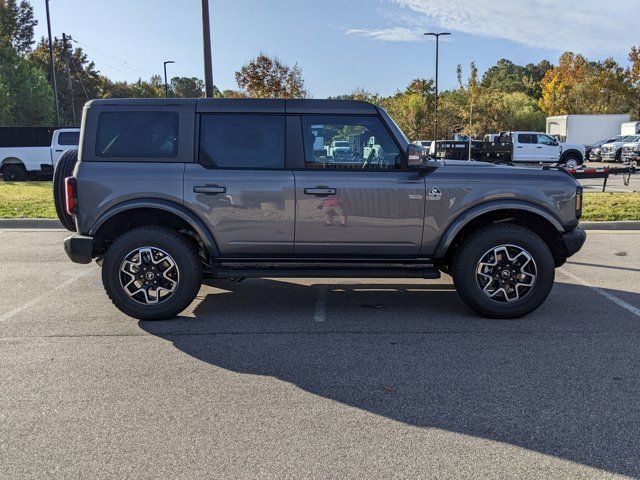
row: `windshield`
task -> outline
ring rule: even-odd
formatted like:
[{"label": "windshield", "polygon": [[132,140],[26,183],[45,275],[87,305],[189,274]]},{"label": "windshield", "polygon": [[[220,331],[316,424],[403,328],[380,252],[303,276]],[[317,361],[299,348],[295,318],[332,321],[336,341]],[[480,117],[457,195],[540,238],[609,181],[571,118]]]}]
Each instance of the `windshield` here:
[{"label": "windshield", "polygon": [[346,141],[337,141],[335,142],[334,142],[336,147],[348,147],[349,145],[350,144]]}]

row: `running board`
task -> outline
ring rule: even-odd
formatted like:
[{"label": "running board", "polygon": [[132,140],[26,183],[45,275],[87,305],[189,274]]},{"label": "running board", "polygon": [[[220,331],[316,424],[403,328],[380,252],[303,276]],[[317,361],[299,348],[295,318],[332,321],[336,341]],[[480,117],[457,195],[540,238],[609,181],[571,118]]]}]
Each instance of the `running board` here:
[{"label": "running board", "polygon": [[321,278],[411,278],[434,279],[440,278],[440,271],[430,263],[397,263],[331,262],[263,262],[218,261],[204,274],[210,278],[260,278],[265,277],[312,278],[316,277]]}]

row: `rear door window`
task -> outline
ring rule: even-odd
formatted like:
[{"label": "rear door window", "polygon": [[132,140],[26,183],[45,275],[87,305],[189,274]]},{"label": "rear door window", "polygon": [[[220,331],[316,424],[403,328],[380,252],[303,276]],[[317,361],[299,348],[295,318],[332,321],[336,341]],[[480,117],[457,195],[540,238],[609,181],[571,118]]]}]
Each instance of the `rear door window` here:
[{"label": "rear door window", "polygon": [[285,115],[219,114],[206,114],[201,116],[199,160],[200,164],[208,168],[267,169],[284,168],[285,156]]},{"label": "rear door window", "polygon": [[95,152],[97,157],[135,157],[158,158],[173,158],[177,155],[179,118],[177,112],[125,111],[117,112],[103,112],[99,114]]}]

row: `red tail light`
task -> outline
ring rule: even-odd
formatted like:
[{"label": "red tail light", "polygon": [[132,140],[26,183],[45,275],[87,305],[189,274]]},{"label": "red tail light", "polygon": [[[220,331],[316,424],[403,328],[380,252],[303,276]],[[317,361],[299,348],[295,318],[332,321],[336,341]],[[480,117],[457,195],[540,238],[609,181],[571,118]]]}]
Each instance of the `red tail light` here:
[{"label": "red tail light", "polygon": [[77,211],[77,204],[78,200],[77,195],[77,190],[76,179],[73,177],[67,177],[65,180],[65,190],[66,206],[66,210],[69,215],[74,215]]}]

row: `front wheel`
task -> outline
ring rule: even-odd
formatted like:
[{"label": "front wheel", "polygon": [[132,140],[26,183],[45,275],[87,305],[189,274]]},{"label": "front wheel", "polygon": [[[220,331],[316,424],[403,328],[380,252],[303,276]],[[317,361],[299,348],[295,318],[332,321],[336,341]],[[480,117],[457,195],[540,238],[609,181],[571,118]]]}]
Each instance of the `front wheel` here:
[{"label": "front wheel", "polygon": [[546,243],[537,235],[529,229],[514,224],[496,224],[478,230],[463,243],[454,256],[452,274],[457,291],[465,303],[479,314],[487,317],[504,319],[521,317],[530,313],[540,306],[548,295],[553,285],[555,274],[555,266],[553,257]]},{"label": "front wheel", "polygon": [[574,169],[578,167],[581,163],[581,158],[576,155],[569,155],[563,162],[563,166],[568,169]]},{"label": "front wheel", "polygon": [[179,233],[167,228],[155,226],[148,226],[134,229],[119,237],[110,247],[105,254],[102,272],[103,285],[109,297],[117,308],[129,316],[142,320],[155,320],[172,318],[189,306],[196,296],[202,283],[202,267],[195,247],[191,241]]}]

